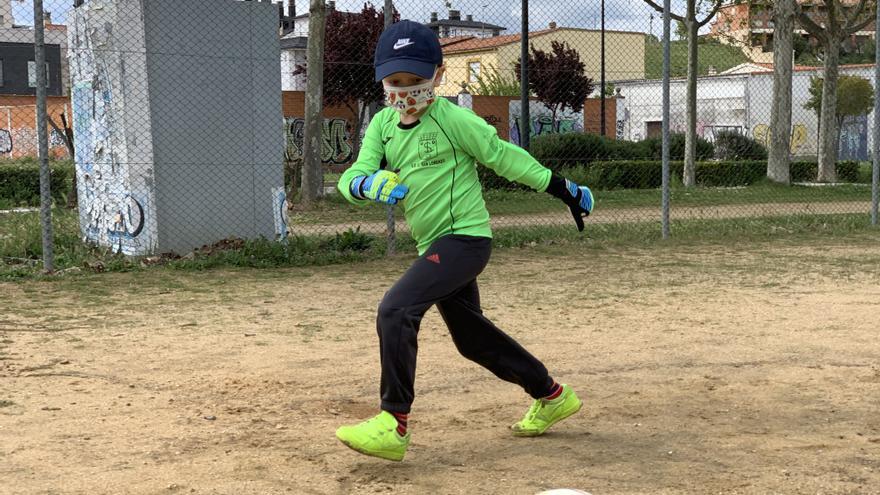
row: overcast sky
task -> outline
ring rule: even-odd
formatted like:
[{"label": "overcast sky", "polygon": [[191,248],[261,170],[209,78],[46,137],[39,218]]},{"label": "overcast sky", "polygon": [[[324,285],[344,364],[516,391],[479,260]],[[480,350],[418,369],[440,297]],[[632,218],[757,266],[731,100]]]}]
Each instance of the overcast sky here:
[{"label": "overcast sky", "polygon": [[[600,0],[530,0],[529,17],[531,30],[543,29],[551,22],[555,22],[561,27],[598,28],[600,24]],[[484,21],[508,28],[504,33],[520,32],[521,21],[520,12],[520,1],[476,0],[452,0],[452,9],[461,11],[462,15],[473,15],[475,21]],[[655,11],[641,0],[606,0],[606,28],[611,29],[642,32],[648,33],[651,26],[650,16]],[[441,20],[447,16],[446,0],[398,0],[395,4],[405,18],[427,22],[432,11],[439,12]],[[12,0],[14,15],[18,24],[33,24],[33,0]],[[54,22],[64,22],[64,15],[72,6],[72,0],[44,0],[44,9],[52,13]],[[364,0],[337,0],[337,8],[350,11],[360,10]],[[655,12],[652,31],[659,37],[662,33],[662,24]],[[308,0],[296,0],[297,13],[306,13],[308,9]],[[673,11],[680,11],[684,0],[672,0]],[[209,3],[223,0],[173,0],[182,2],[189,1]]]}]

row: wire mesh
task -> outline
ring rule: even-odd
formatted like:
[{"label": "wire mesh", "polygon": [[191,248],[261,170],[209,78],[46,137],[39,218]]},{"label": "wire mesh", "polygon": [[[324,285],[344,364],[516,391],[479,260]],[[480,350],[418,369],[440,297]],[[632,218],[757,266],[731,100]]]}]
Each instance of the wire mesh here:
[{"label": "wire mesh", "polygon": [[[324,40],[309,36],[309,21],[322,2],[76,0],[44,1],[48,79],[47,104],[56,214],[76,216],[81,242],[129,255],[181,254],[231,238],[283,240],[292,237],[331,238],[350,231],[381,238],[390,234],[383,206],[349,204],[336,189],[342,173],[357,160],[365,129],[384,105],[382,86],[373,79],[373,50],[385,24],[384,4],[342,0],[326,2]],[[812,30],[828,18],[822,3],[793,2],[790,125],[782,139],[773,135],[781,98],[774,95],[774,48],[780,43],[778,2],[696,2],[693,19],[687,19],[687,0],[672,1],[670,108],[671,216],[673,222],[812,215],[867,215],[871,205],[871,168],[876,2],[844,3],[849,30],[833,57]],[[529,11],[529,122],[522,122],[520,2],[422,2],[394,1],[392,20],[409,19],[426,24],[440,37],[445,69],[436,94],[479,115],[501,140],[519,146],[528,136],[531,156],[554,173],[593,188],[597,203],[587,227],[630,225],[656,232],[662,193],[662,21],[659,4],[651,1],[558,2],[531,0]],[[3,1],[1,11],[0,168],[16,181],[0,188],[0,207],[5,210],[38,206],[28,160],[36,156],[33,42],[33,2]],[[502,178],[484,165],[476,165],[495,232],[532,232],[548,239],[569,236],[574,227],[566,207],[555,198]],[[309,45],[322,42],[323,58],[319,182],[312,191],[302,188],[308,146],[306,114]],[[404,207],[395,208],[397,238],[408,236]],[[839,59],[839,77],[828,77],[828,59]],[[31,256],[6,246],[4,258]],[[768,159],[775,142],[785,160]]]}]

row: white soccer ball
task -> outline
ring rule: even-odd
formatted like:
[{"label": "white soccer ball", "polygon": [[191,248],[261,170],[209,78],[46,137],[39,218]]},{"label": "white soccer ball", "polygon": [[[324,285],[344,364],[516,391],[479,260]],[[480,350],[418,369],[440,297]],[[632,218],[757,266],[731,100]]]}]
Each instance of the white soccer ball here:
[{"label": "white soccer ball", "polygon": [[563,489],[553,489],[545,491],[540,492],[535,495],[592,495],[587,492],[575,489],[561,488]]}]

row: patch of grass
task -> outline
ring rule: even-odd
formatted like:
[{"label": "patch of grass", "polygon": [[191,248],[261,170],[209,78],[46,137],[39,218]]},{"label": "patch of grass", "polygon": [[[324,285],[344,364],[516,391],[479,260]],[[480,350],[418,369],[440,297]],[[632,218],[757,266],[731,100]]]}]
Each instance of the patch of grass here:
[{"label": "patch of grass", "polygon": [[14,405],[16,404],[12,401],[8,400],[0,400],[0,408],[9,407]]},{"label": "patch of grass", "polygon": [[[246,241],[232,249],[215,251],[210,254],[199,253],[165,262],[160,285],[166,291],[187,289],[172,272],[177,271],[201,271],[219,268],[273,268],[289,266],[322,266],[386,258],[386,240],[384,234],[369,234],[351,230],[333,235],[294,236],[283,242],[261,239]],[[847,236],[876,231],[871,229],[868,211],[863,214],[814,215],[673,221],[671,243],[701,243],[704,239],[744,241],[814,235],[832,235]],[[495,229],[495,247],[518,247],[568,243],[589,244],[598,249],[608,246],[647,245],[661,241],[658,209],[656,219],[640,222],[587,224],[587,231],[581,235],[573,226],[522,225]],[[759,203],[783,197],[790,201],[826,202],[870,199],[870,189],[862,185],[850,185],[834,187],[791,187],[764,184],[756,186],[736,189],[673,189],[673,206]],[[79,240],[76,222],[70,220],[71,212],[59,209],[56,221],[58,226],[56,248],[57,268],[101,266],[103,271],[129,271],[156,270],[142,264],[140,259],[123,257],[85,246]],[[37,262],[15,263],[18,258],[38,259],[41,251],[27,237],[27,222],[39,223],[33,215],[23,214],[11,223],[26,239],[5,239],[0,256],[11,256],[0,267],[0,278],[9,279],[39,277],[40,266]],[[494,215],[559,211],[562,207],[558,200],[547,195],[520,191],[486,193],[495,196],[491,202]],[[660,191],[606,191],[598,200],[598,208],[657,207],[660,201]],[[88,279],[92,269],[84,269],[80,276],[66,277],[83,289],[79,297],[83,304],[98,305],[111,294],[110,285],[98,290]],[[398,252],[410,257],[415,251],[415,242],[405,233],[398,236]],[[9,220],[0,216],[0,222]]]},{"label": "patch of grass", "polygon": [[629,246],[637,247],[652,246],[660,243],[685,246],[711,242],[735,241],[739,243],[786,239],[796,242],[803,239],[850,236],[854,239],[860,236],[880,238],[880,229],[870,226],[870,215],[866,214],[796,215],[785,217],[764,217],[733,219],[703,219],[672,221],[670,226],[671,238],[663,241],[660,222],[650,222],[588,225],[584,233],[580,233],[571,226],[537,226],[529,228],[511,228],[495,229],[495,247],[520,247],[561,244],[589,244],[597,248]]},{"label": "patch of grass", "polygon": [[[698,61],[698,71],[700,75],[707,75],[710,66],[714,66],[719,73],[735,66],[749,61],[748,57],[737,47],[712,41],[699,42]],[[649,39],[645,46],[645,79],[660,79],[662,75],[663,55],[663,44]],[[687,73],[687,41],[683,40],[671,41],[671,77],[685,77]]]},{"label": "patch of grass", "polygon": [[859,167],[857,182],[859,183],[870,184],[872,183],[873,163],[871,162],[860,162]]},{"label": "patch of grass", "polygon": [[[870,200],[870,187],[862,184],[848,184],[818,187],[778,185],[765,180],[751,186],[731,188],[719,187],[704,187],[686,188],[674,177],[671,186],[671,199],[673,206],[713,206],[738,204],[828,202]],[[351,205],[337,195],[325,198],[307,212],[292,212],[291,217],[291,228],[295,231],[307,233],[317,224],[344,224],[354,219],[367,222],[384,222],[386,218],[386,209],[378,204],[359,206]],[[484,190],[484,200],[491,215],[524,215],[557,212],[564,207],[557,199],[545,193],[522,190],[497,190]],[[656,207],[660,204],[662,191],[658,189],[621,189],[595,191],[597,207],[603,210],[640,207]],[[396,209],[397,218],[402,218],[402,210]]]}]

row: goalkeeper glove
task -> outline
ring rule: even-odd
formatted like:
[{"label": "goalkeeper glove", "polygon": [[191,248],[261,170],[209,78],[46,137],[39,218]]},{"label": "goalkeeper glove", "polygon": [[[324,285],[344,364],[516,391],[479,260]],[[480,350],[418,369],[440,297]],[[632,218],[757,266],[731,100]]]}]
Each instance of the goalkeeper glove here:
[{"label": "goalkeeper glove", "polygon": [[350,191],[353,196],[359,199],[367,199],[378,202],[388,204],[395,204],[404,198],[408,191],[408,187],[400,182],[398,174],[385,170],[380,170],[369,176],[360,176],[353,178],[350,187]]},{"label": "goalkeeper glove", "polygon": [[584,227],[583,218],[588,217],[594,207],[594,199],[592,193],[588,187],[579,185],[567,179],[565,179],[554,174],[551,179],[546,191],[552,195],[562,200],[570,209],[579,231],[583,231]]}]

